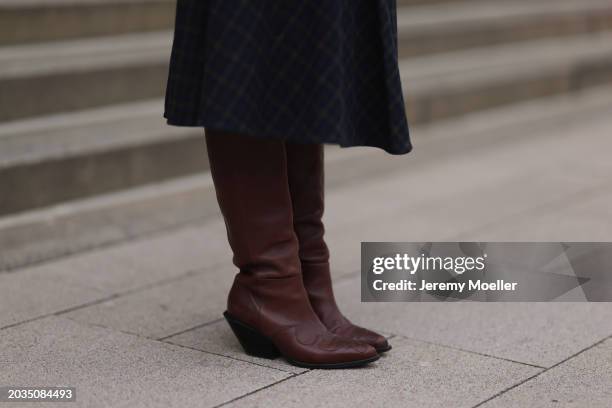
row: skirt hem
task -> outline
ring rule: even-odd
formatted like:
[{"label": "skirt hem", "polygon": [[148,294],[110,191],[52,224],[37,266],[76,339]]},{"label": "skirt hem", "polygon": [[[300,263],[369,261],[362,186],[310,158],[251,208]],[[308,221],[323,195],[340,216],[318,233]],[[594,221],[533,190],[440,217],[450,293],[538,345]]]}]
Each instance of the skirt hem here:
[{"label": "skirt hem", "polygon": [[309,144],[313,143],[338,145],[342,148],[359,147],[372,147],[380,149],[391,155],[402,155],[410,153],[413,148],[409,138],[405,147],[401,149],[393,148],[365,141],[361,142],[343,142],[333,138],[320,138],[312,137],[305,141],[303,134],[294,136],[289,133],[283,135],[275,134],[268,132],[254,130],[246,127],[240,128],[236,126],[200,119],[193,121],[176,120],[164,113],[164,117],[168,125],[178,127],[200,127],[206,129],[213,129],[217,131],[232,133],[237,133],[245,136],[270,139],[284,140],[293,143]]}]

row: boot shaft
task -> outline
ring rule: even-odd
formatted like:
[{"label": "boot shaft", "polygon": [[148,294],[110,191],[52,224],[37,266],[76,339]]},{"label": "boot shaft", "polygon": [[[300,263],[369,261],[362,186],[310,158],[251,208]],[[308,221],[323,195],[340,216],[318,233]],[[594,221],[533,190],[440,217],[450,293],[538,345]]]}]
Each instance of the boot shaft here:
[{"label": "boot shaft", "polygon": [[310,263],[317,264],[329,262],[329,251],[324,239],[325,229],[322,220],[324,212],[324,147],[320,144],[304,144],[286,143],[289,188],[292,202],[294,229],[299,242],[299,253],[302,264]]},{"label": "boot shaft", "polygon": [[286,154],[284,142],[275,140],[262,140],[249,137],[226,133],[207,131],[206,137],[211,173],[215,186],[217,198],[226,226],[228,240],[234,254],[233,261],[242,273],[251,274],[261,277],[286,277],[300,274],[297,238],[293,230],[293,217],[291,199],[288,188]]},{"label": "boot shaft", "polygon": [[328,331],[315,312],[309,300],[302,277],[297,237],[294,228],[293,206],[290,194],[285,143],[277,140],[268,140],[218,132],[207,131],[206,139],[212,175],[220,208],[224,218],[234,263],[239,269],[228,298],[228,309],[225,316],[246,351],[270,358],[280,353],[295,364],[303,366],[332,368],[366,364],[378,358],[375,350],[368,345],[338,336]]}]

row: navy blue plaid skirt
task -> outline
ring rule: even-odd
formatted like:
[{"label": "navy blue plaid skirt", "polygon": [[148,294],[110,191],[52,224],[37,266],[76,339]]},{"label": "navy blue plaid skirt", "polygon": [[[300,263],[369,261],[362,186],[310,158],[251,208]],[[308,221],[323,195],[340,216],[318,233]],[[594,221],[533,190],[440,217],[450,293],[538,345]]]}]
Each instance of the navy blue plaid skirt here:
[{"label": "navy blue plaid skirt", "polygon": [[179,126],[196,126],[267,138],[275,138],[304,143],[329,143],[344,146],[375,146],[395,155],[410,152],[411,146],[398,67],[396,0],[178,0],[175,32],[165,104],[165,116],[169,124]]}]

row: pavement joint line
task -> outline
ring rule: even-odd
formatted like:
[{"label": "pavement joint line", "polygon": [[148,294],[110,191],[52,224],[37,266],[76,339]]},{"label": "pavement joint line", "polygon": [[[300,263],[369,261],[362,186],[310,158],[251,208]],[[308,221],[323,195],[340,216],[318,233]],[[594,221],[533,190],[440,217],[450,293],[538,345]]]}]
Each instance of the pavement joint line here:
[{"label": "pavement joint line", "polygon": [[206,322],[180,331],[175,333],[158,338],[155,340],[161,341],[165,341],[170,338],[176,336],[195,330],[196,330],[215,324],[223,321],[225,319],[223,318],[218,318],[211,321]]},{"label": "pavement joint line", "polygon": [[180,275],[154,282],[135,288],[120,292],[114,293],[108,296],[90,301],[82,304],[57,311],[45,314],[4,326],[0,327],[0,331],[42,319],[52,316],[61,316],[67,313],[99,304],[115,299],[146,290],[165,285],[202,274],[208,269],[197,269],[195,270],[190,270]]},{"label": "pavement joint line", "polygon": [[[547,367],[502,357],[489,354],[461,348],[440,343],[434,342],[412,337],[394,333],[386,332],[391,335],[387,339],[400,338],[420,342],[437,346],[442,347],[449,349],[473,354],[505,361],[517,364],[519,364],[543,370],[549,369]],[[353,280],[350,278],[357,278],[357,276],[352,276],[359,272],[353,272],[343,276],[334,281],[338,282]],[[379,330],[384,332],[384,330]],[[606,339],[601,341],[605,341]]]},{"label": "pavement joint line", "polygon": [[445,348],[448,349],[468,353],[485,357],[522,365],[542,370],[546,370],[546,367],[524,362],[502,357],[476,351],[465,349],[458,347],[416,338],[403,335],[396,335],[397,337],[409,340],[423,343]]},{"label": "pavement joint line", "polygon": [[103,324],[86,321],[80,321],[73,318],[69,316],[56,316],[61,318],[70,320],[80,325],[86,325],[92,327],[100,328],[118,333],[122,333],[123,334],[138,337],[147,340],[155,341],[155,339],[144,336],[137,333],[132,332],[121,329],[116,328],[103,325]]},{"label": "pavement joint line", "polygon": [[239,396],[230,400],[214,406],[211,408],[219,408],[227,405],[234,402],[242,399],[251,395],[253,395],[259,392],[277,385],[281,383],[292,379],[313,371],[309,369],[305,371],[300,373],[293,373],[289,376],[280,380],[267,385],[260,388],[247,393],[241,396]]},{"label": "pavement joint line", "polygon": [[539,376],[541,373],[546,372],[546,370],[542,370],[542,371],[530,376],[523,380],[501,391],[489,398],[483,401],[472,407],[472,408],[476,408],[481,406],[486,403],[494,399],[515,388]]},{"label": "pavement joint line", "polygon": [[538,215],[541,211],[553,208],[567,207],[584,201],[585,194],[594,193],[600,195],[610,190],[606,188],[612,184],[612,180],[605,180],[594,186],[571,192],[571,193],[559,198],[550,200],[539,204],[533,207],[508,215],[487,223],[476,228],[468,229],[450,236],[445,240],[452,242],[463,239],[467,236],[477,234],[484,230],[489,230],[502,225],[513,220],[521,219],[527,215]]},{"label": "pavement joint line", "polygon": [[400,336],[394,333],[389,333],[389,336],[386,338],[389,340],[400,337]]},{"label": "pavement joint line", "polygon": [[235,357],[222,354],[199,349],[165,340],[161,340],[145,336],[139,334],[124,330],[106,326],[98,323],[87,322],[79,321],[67,316],[62,316],[62,318],[68,319],[78,324],[101,328],[106,330],[140,338],[146,340],[192,350],[207,354],[218,356],[262,367],[273,369],[287,373],[293,374],[293,372],[251,361],[245,360]]},{"label": "pavement joint line", "polygon": [[147,339],[187,349],[194,350],[199,352],[229,359],[246,363],[264,368],[273,369],[285,373],[292,374],[296,374],[293,372],[276,367],[266,365],[262,363],[258,363],[253,361],[246,360],[236,357],[223,354],[200,349],[185,345],[176,343],[166,340],[159,340],[148,338]]},{"label": "pavement joint line", "polygon": [[593,344],[582,349],[566,358],[547,368],[507,388],[503,390],[483,401],[482,401],[471,408],[476,408],[480,407],[486,403],[501,396],[511,390],[516,388],[549,371],[572,359],[589,350],[599,345],[612,338],[612,334],[598,341]]}]

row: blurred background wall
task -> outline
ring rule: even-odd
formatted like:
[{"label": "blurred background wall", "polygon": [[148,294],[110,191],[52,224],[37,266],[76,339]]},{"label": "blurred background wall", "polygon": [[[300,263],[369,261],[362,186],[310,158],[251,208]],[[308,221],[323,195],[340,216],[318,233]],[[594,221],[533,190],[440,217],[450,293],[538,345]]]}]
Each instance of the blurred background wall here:
[{"label": "blurred background wall", "polygon": [[[216,214],[217,208],[206,171],[207,165],[201,129],[168,128],[161,116],[175,5],[173,0],[0,0],[0,270],[7,270],[71,253],[194,222]],[[549,118],[585,104],[585,92],[599,92],[586,103],[609,103],[605,90],[612,81],[612,0],[398,0],[399,48],[407,106],[416,146],[414,158],[427,157],[427,139],[444,132],[442,145],[449,149],[456,148],[483,123]],[[398,162],[387,162],[379,155],[370,160],[348,160],[351,153],[332,151],[330,156],[343,158],[329,173],[329,189],[354,181],[364,172],[384,172]],[[444,161],[443,153],[426,159]],[[563,100],[551,108],[550,100]]]}]

